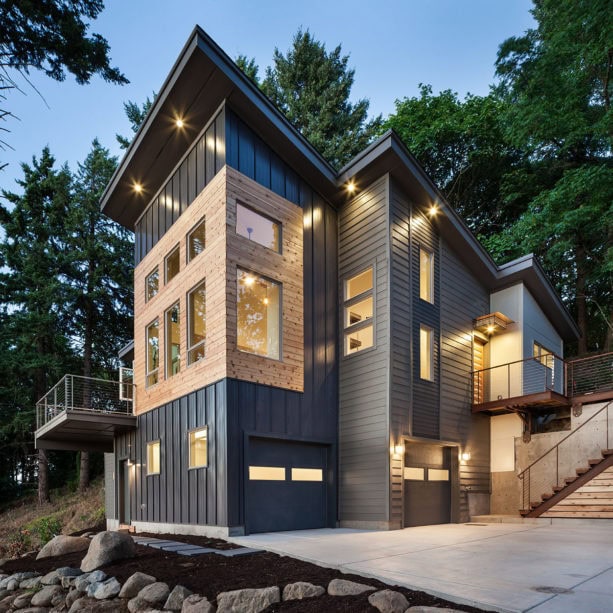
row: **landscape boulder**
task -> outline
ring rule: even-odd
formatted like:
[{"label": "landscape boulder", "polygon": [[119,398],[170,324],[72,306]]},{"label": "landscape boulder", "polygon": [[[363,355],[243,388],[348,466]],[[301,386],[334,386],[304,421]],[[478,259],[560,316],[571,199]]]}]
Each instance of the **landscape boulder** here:
[{"label": "landscape boulder", "polygon": [[56,585],[53,585],[45,587],[33,595],[31,602],[31,606],[42,607],[46,607],[51,606],[51,602],[55,595],[62,592],[61,586]]},{"label": "landscape boulder", "polygon": [[[121,589],[121,585],[115,577],[112,577],[106,581],[92,584],[96,586],[91,595],[94,598],[98,600],[104,600],[112,598],[118,595]],[[88,596],[90,594],[88,589]]]},{"label": "landscape boulder", "polygon": [[135,557],[136,551],[133,539],[127,533],[105,531],[98,534],[92,538],[87,554],[81,563],[80,569],[84,572],[88,572],[115,561]]},{"label": "landscape boulder", "polygon": [[49,541],[39,552],[36,559],[40,559],[49,557],[53,557],[75,552],[87,550],[90,545],[90,540],[85,538],[63,535],[58,535]]},{"label": "landscape boulder", "polygon": [[181,585],[176,585],[170,593],[165,603],[163,609],[171,611],[181,611],[184,601],[188,596],[192,595],[192,591]]},{"label": "landscape boulder", "polygon": [[217,613],[234,613],[239,611],[242,613],[259,613],[274,603],[280,602],[280,591],[277,586],[257,589],[243,589],[219,593],[217,596]]},{"label": "landscape boulder", "polygon": [[12,604],[12,609],[23,609],[27,607],[31,604],[31,600],[33,595],[29,592],[19,594],[13,601]]},{"label": "landscape boulder", "polygon": [[294,582],[296,583],[287,584],[284,588],[282,597],[284,601],[289,600],[300,600],[306,598],[317,597],[324,594],[325,590],[322,586],[318,586],[308,582]]},{"label": "landscape boulder", "polygon": [[45,586],[56,585],[60,585],[61,579],[57,571],[58,570],[53,570],[42,577],[40,583]]},{"label": "landscape boulder", "polygon": [[141,589],[151,584],[156,582],[156,578],[147,574],[139,572],[136,572],[128,578],[124,584],[119,594],[119,598],[132,598],[138,595]]},{"label": "landscape boulder", "polygon": [[85,597],[81,597],[73,602],[68,612],[69,613],[116,613],[120,608],[116,600],[101,600],[99,601]]},{"label": "landscape boulder", "polygon": [[[22,580],[19,584],[20,589],[38,589],[41,584],[41,577],[33,577],[35,578],[26,579]],[[1,600],[1,595],[0,598]]]},{"label": "landscape boulder", "polygon": [[181,613],[213,613],[215,610],[214,606],[210,603],[206,597],[196,594],[187,597],[183,602]]},{"label": "landscape boulder", "polygon": [[347,580],[339,579],[333,579],[328,586],[328,594],[332,596],[343,596],[358,595],[368,591],[376,591],[374,587],[367,585]]},{"label": "landscape boulder", "polygon": [[369,595],[368,602],[381,613],[404,613],[409,607],[409,603],[405,596],[399,592],[391,590],[381,590]]},{"label": "landscape boulder", "polygon": [[136,597],[147,602],[151,606],[161,604],[166,601],[170,592],[169,587],[166,583],[160,582],[155,582],[143,587],[138,593]]}]

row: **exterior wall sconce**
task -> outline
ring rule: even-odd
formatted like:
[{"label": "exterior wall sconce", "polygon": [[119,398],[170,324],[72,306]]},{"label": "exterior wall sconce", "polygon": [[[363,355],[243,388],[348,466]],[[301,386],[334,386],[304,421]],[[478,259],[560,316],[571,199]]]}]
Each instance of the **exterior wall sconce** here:
[{"label": "exterior wall sconce", "polygon": [[350,180],[346,185],[346,189],[348,193],[348,194],[352,195],[355,193],[356,189],[356,185],[354,181],[352,180]]},{"label": "exterior wall sconce", "polygon": [[504,331],[509,324],[514,323],[511,319],[502,313],[498,312],[488,314],[478,317],[473,321],[474,329],[490,336],[497,333]]},{"label": "exterior wall sconce", "polygon": [[465,451],[460,454],[460,459],[462,463],[466,463],[467,462],[471,459],[471,455],[470,452]]},{"label": "exterior wall sconce", "polygon": [[402,456],[404,453],[405,449],[403,444],[398,444],[391,446],[390,451],[392,456]]}]

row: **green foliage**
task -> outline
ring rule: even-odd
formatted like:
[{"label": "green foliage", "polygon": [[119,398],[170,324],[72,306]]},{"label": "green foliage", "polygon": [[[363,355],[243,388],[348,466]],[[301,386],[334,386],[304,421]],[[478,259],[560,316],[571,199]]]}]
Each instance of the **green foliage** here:
[{"label": "green foliage", "polygon": [[537,0],[532,11],[538,25],[521,36],[510,38],[501,45],[497,61],[498,93],[505,101],[504,123],[506,136],[515,146],[524,149],[528,163],[506,185],[508,200],[522,194],[530,203],[526,212],[509,228],[488,244],[502,260],[513,256],[523,249],[531,249],[543,258],[546,269],[576,317],[583,336],[578,345],[578,352],[613,349],[613,298],[612,294],[613,220],[611,209],[613,201],[611,135],[613,131],[613,115],[610,104],[611,91],[613,12],[608,0],[557,2],[553,0]]},{"label": "green foliage", "polygon": [[387,118],[384,129],[392,129],[398,134],[445,196],[477,235],[489,236],[503,229],[510,221],[514,221],[527,205],[524,199],[514,199],[512,204],[505,200],[503,192],[505,177],[514,169],[522,166],[522,154],[509,144],[503,133],[503,102],[493,94],[484,97],[469,95],[462,102],[452,90],[446,90],[434,95],[431,86],[421,84],[419,96],[396,101],[396,112]]},{"label": "green foliage", "polygon": [[[154,102],[157,94],[153,92],[151,100],[148,96],[143,104],[140,105],[132,101],[124,102],[124,111],[130,123],[131,129],[134,135],[137,132]],[[125,137],[116,133],[116,137],[121,149],[127,149],[132,141],[132,137]]]},{"label": "green foliage", "polygon": [[41,546],[50,541],[53,537],[61,533],[62,527],[61,521],[59,519],[56,515],[50,515],[41,517],[26,525],[24,531],[29,534],[35,534],[40,542]]},{"label": "green foliage", "polygon": [[236,58],[235,62],[238,67],[257,85],[259,85],[259,78],[258,76],[259,68],[256,63],[254,58],[249,58],[245,55],[239,54]]},{"label": "green foliage", "polygon": [[[342,55],[340,45],[330,52],[307,31],[299,30],[294,37],[292,46],[285,55],[275,48],[272,67],[267,67],[265,77],[261,84],[263,91],[288,119],[333,166],[340,167],[365,148],[380,129],[381,118],[367,119],[369,103],[366,99],[359,100],[354,104],[349,101],[355,70],[347,68],[349,57]],[[256,66],[251,62],[251,75]]]}]

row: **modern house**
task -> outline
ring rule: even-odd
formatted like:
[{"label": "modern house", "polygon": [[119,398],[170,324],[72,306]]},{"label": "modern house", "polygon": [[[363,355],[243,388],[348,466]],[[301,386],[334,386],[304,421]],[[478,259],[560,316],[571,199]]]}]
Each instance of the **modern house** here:
[{"label": "modern house", "polygon": [[[564,343],[576,339],[578,330],[537,261],[529,255],[499,268],[487,254],[394,133],[385,134],[337,173],[202,30],[195,28],[102,198],[103,212],[135,233],[134,341],[121,355],[134,369],[117,384],[67,376],[39,402],[38,447],[105,451],[108,526],[132,525],[138,530],[225,535],[306,528],[344,526],[385,529],[468,520],[473,515],[519,511],[527,477],[518,481],[518,456],[526,467],[540,453],[534,445],[540,436],[566,437],[583,401],[611,399],[613,386],[606,370],[612,356],[588,363],[601,369],[599,396],[586,396],[569,387],[569,365],[562,359]],[[591,467],[605,472],[613,455]],[[597,421],[608,417],[608,405],[602,405]],[[594,443],[604,451],[613,445],[607,441]],[[594,459],[592,448],[581,461]]]}]

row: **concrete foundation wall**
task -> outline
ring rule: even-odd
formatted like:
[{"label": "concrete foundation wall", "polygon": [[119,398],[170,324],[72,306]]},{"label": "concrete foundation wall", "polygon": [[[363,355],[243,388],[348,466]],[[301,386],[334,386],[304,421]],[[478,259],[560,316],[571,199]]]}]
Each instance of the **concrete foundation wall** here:
[{"label": "concrete foundation wall", "polygon": [[515,471],[494,472],[492,475],[491,514],[518,515],[519,510],[520,490],[520,482]]}]

